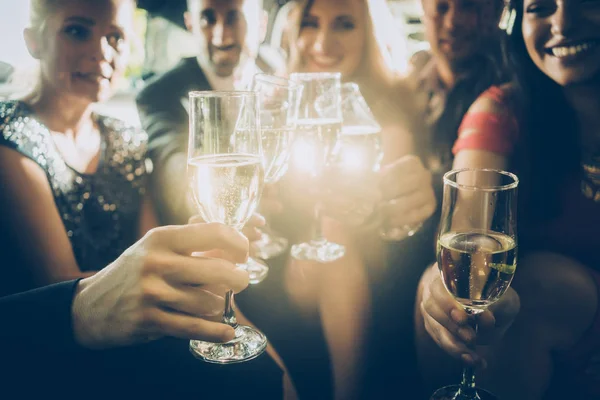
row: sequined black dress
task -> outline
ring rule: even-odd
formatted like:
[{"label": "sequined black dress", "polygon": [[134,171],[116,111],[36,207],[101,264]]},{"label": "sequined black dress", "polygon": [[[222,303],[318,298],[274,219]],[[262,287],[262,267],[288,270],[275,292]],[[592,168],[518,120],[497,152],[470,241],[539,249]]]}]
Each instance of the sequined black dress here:
[{"label": "sequined black dress", "polygon": [[94,114],[101,133],[101,154],[97,171],[93,174],[79,173],[66,164],[55,145],[48,128],[36,120],[32,110],[27,104],[17,101],[0,102],[0,145],[8,147],[35,161],[46,173],[56,205],[71,243],[76,260],[82,271],[98,270],[109,264],[137,239],[139,212],[149,166],[145,158],[147,138],[145,132],[127,125],[119,120]]}]

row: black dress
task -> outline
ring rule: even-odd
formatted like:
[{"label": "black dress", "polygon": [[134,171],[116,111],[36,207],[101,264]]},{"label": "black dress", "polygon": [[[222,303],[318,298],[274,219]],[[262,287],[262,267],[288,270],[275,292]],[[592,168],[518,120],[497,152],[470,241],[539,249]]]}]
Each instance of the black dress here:
[{"label": "black dress", "polygon": [[[63,159],[54,143],[48,128],[36,119],[31,108],[22,101],[0,102],[0,145],[9,147],[37,163],[45,172],[59,213],[70,241],[77,264],[82,271],[99,270],[112,262],[126,249],[136,241],[138,234],[139,211],[150,165],[146,158],[147,135],[142,131],[113,118],[97,115],[93,115],[101,132],[101,154],[97,171],[93,174],[80,173],[71,168]],[[32,283],[26,275],[26,271],[2,271],[9,274],[18,273],[11,285],[4,285],[4,294],[31,288]],[[10,244],[13,235],[4,228],[4,233]],[[5,241],[4,250],[13,253],[6,256],[15,257],[14,248],[7,249]]]},{"label": "black dress", "polygon": [[[241,398],[279,399],[282,394],[282,372],[266,353],[252,361],[233,365],[214,365],[197,360],[188,352],[188,340],[168,338],[142,345],[98,351],[85,350],[74,343],[70,321],[73,286],[72,282],[0,301],[0,316],[10,328],[4,327],[0,339],[4,348],[8,347],[12,350],[0,367],[4,384],[0,389],[0,398],[39,398],[44,397],[68,399],[84,398],[88,399],[105,398],[125,399],[212,398],[227,399]],[[35,119],[32,109],[21,101],[0,102],[0,145],[8,147],[33,160],[45,171],[58,210],[81,270],[95,270],[105,267],[136,241],[140,206],[151,164],[145,160],[147,133],[112,118],[94,115],[102,134],[101,158],[96,174],[80,174],[66,164],[55,146],[48,128]],[[32,283],[22,259],[16,253],[10,226],[0,223],[0,265],[4,277],[0,282],[5,293],[19,292],[31,287]],[[0,209],[0,217],[4,217],[11,210]]]}]

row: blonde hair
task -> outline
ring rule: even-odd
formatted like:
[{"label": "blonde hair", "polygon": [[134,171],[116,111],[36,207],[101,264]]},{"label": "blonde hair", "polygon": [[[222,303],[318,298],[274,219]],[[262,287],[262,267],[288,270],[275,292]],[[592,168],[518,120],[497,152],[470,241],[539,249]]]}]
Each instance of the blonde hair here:
[{"label": "blonde hair", "polygon": [[[65,0],[30,0],[29,17],[29,28],[33,30],[37,33],[43,33],[45,29],[48,17],[55,12],[61,7]],[[137,0],[129,0],[136,6],[137,6]],[[97,1],[99,0],[92,0]]]},{"label": "blonde hair", "polygon": [[30,0],[29,19],[29,28],[38,33],[43,33],[45,29],[47,21],[48,16],[55,12],[60,6],[63,0]]},{"label": "blonde hair", "polygon": [[[410,132],[414,123],[413,115],[417,115],[416,106],[411,100],[411,92],[405,78],[408,62],[407,41],[403,37],[385,0],[362,0],[366,17],[365,32],[365,45],[361,63],[351,76],[342,77],[346,81],[351,81],[358,84],[361,92],[381,125],[409,126]],[[300,7],[294,11],[295,22],[291,32],[290,47],[290,57],[288,65],[288,73],[302,71],[304,62],[297,45],[300,34],[302,20],[316,0],[305,0],[299,3]]]},{"label": "blonde hair", "polygon": [[[361,63],[352,76],[344,77],[344,80],[357,82],[363,92],[368,91],[376,92],[383,87],[391,87],[406,70],[407,64],[406,40],[402,39],[400,32],[395,27],[394,18],[385,0],[362,0],[367,17],[365,27],[365,48]],[[316,0],[306,0],[299,2],[300,8],[295,14],[295,20],[290,43],[290,57],[288,67],[289,73],[302,70],[304,62],[297,46],[297,41],[300,35],[302,20]]]}]

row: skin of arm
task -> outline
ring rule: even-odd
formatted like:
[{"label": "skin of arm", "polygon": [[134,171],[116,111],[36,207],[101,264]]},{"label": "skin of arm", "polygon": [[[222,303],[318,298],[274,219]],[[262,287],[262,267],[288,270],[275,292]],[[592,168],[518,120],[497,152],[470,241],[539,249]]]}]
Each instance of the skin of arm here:
[{"label": "skin of arm", "polygon": [[[544,395],[552,376],[554,353],[567,350],[577,342],[592,323],[596,311],[597,299],[597,289],[585,266],[570,258],[554,253],[531,252],[518,261],[518,271],[509,291],[518,292],[519,310],[513,321],[502,321],[502,300],[493,306],[499,306],[494,312],[494,326],[506,326],[505,331],[494,334],[492,329],[489,333],[497,339],[483,342],[489,345],[477,347],[477,353],[486,360],[486,368],[477,368],[477,380],[480,385],[489,389],[501,398],[520,399],[539,399]],[[417,345],[420,368],[427,382],[431,383],[431,389],[451,383],[456,383],[461,364],[438,346],[424,328],[424,314],[420,306],[423,293],[432,280],[439,279],[438,267],[433,266],[424,275],[419,286],[416,315]],[[453,168],[479,168],[508,169],[508,157],[481,150],[461,150],[455,157]],[[477,111],[499,112],[497,104],[490,100],[480,99],[471,108]],[[456,344],[445,342],[451,349]],[[462,339],[451,336],[463,344]],[[460,134],[471,134],[475,132],[464,132]]]},{"label": "skin of arm", "polygon": [[8,223],[5,229],[10,229],[16,237],[18,249],[13,250],[19,252],[30,267],[36,285],[44,285],[89,276],[95,272],[81,272],[74,257],[69,239],[55,205],[53,195],[45,173],[35,162],[8,148],[0,147],[0,182],[3,189],[0,193],[0,203],[3,210],[11,210],[5,216]]},{"label": "skin of arm", "polygon": [[[428,268],[421,279],[417,293],[415,316],[417,353],[419,358],[419,367],[427,382],[431,383],[430,391],[446,384],[456,383],[461,366],[460,362],[449,355],[437,345],[425,329],[423,313],[421,307],[424,292],[434,279],[439,279],[439,271],[436,264]],[[464,149],[458,152],[455,156],[452,169],[473,168],[506,169],[508,162],[507,157],[489,151]],[[500,112],[496,103],[485,98],[480,98],[470,107],[469,112]],[[475,131],[460,133],[466,135],[476,133]]]},{"label": "skin of arm", "polygon": [[139,220],[138,237],[139,238],[143,237],[147,232],[154,228],[158,227],[159,225],[150,196],[144,196],[142,202],[142,206]]}]

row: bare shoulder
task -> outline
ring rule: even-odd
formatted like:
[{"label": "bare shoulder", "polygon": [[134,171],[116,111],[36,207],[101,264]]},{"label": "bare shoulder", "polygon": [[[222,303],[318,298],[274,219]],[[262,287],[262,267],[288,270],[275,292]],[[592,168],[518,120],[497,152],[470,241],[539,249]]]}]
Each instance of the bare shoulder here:
[{"label": "bare shoulder", "polygon": [[4,146],[0,146],[0,177],[6,193],[9,193],[11,186],[20,187],[28,186],[32,184],[38,185],[50,189],[45,171],[35,162],[26,156],[15,150],[9,147]]},{"label": "bare shoulder", "polygon": [[512,84],[503,84],[505,85],[491,87],[480,95],[468,110],[469,113],[485,112],[495,114],[505,114],[512,113],[511,104],[512,100],[515,95],[515,90]]}]

